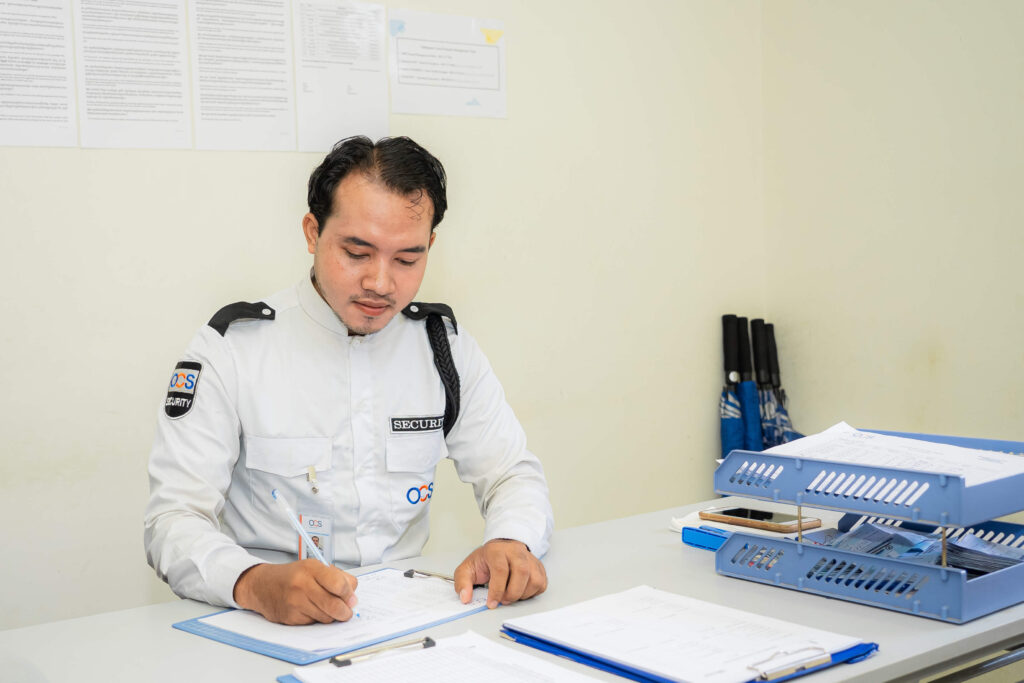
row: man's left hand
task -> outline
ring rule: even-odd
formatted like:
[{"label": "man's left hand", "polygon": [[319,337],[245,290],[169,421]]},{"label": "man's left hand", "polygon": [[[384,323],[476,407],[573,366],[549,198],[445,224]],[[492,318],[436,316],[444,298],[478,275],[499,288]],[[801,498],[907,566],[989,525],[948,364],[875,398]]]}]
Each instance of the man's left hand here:
[{"label": "man's left hand", "polygon": [[455,589],[464,604],[471,602],[473,585],[488,584],[487,608],[494,609],[499,603],[506,605],[541,594],[547,587],[547,577],[543,564],[532,554],[524,543],[507,539],[494,539],[473,551],[457,568],[454,573]]}]

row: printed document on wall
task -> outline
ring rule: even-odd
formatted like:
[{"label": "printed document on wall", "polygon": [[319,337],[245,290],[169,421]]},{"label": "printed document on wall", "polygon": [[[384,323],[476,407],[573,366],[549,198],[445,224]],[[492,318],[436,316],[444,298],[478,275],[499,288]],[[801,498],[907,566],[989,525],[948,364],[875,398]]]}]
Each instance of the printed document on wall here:
[{"label": "printed document on wall", "polygon": [[296,149],[290,17],[290,7],[287,0],[193,0],[189,2],[193,99],[195,108],[196,148],[206,150],[292,151]]},{"label": "printed document on wall", "polygon": [[41,146],[77,146],[76,109],[71,34],[71,17],[70,0],[39,0],[33,3],[0,2],[0,28],[3,36],[0,45],[0,145]]},{"label": "printed document on wall", "polygon": [[354,135],[365,135],[375,140],[388,134],[387,77],[385,59],[386,12],[383,5],[358,2],[340,2],[336,0],[293,0],[293,35],[296,71],[296,92],[298,140],[299,151],[326,152],[340,139]]},{"label": "printed document on wall", "polygon": [[391,50],[390,72],[392,112],[397,113],[453,115],[504,118],[506,114],[505,36],[502,21],[392,9],[389,18]]},{"label": "printed document on wall", "polygon": [[187,86],[186,39],[184,5],[176,0],[73,0],[77,59],[76,64],[80,111],[81,143],[83,147],[187,148],[191,146],[191,125]]}]

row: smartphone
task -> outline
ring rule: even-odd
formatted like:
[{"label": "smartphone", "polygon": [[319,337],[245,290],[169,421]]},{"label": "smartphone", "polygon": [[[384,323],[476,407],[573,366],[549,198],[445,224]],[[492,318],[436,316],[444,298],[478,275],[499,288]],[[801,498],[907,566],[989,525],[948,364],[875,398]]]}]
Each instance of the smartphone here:
[{"label": "smartphone", "polygon": [[819,518],[804,517],[798,520],[796,515],[791,514],[736,507],[717,507],[700,511],[698,515],[700,519],[741,526],[751,527],[776,532],[788,533],[821,527],[821,522]]}]

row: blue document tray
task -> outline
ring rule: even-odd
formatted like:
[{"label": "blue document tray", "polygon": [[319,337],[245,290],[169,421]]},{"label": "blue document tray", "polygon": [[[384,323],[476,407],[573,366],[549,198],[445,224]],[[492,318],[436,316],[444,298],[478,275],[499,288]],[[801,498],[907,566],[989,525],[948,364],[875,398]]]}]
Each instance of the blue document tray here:
[{"label": "blue document tray", "polygon": [[[928,472],[863,466],[744,451],[732,451],[715,473],[715,488],[717,493],[851,512],[892,520],[907,520],[922,525],[945,526],[951,539],[968,530],[995,542],[1022,548],[1024,526],[985,520],[1019,511],[1024,505],[1024,474],[966,487],[962,477]],[[1024,563],[970,579],[964,570],[924,564],[750,534],[735,530],[716,553],[716,569],[720,574],[956,623],[963,623],[1024,601]],[[980,449],[1024,453],[1024,443],[887,432],[882,433]]]}]

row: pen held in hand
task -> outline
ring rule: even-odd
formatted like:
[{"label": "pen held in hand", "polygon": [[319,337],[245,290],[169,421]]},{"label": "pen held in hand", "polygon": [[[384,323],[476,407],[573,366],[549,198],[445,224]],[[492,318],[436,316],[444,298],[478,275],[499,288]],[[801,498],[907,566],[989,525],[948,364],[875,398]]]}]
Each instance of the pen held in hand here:
[{"label": "pen held in hand", "polygon": [[[326,566],[333,567],[331,563],[326,560],[319,547],[313,542],[308,533],[303,527],[298,517],[278,489],[272,489],[271,494],[283,514],[299,534],[308,552],[316,559]],[[359,612],[353,609],[353,614],[356,619],[360,617]]]}]

